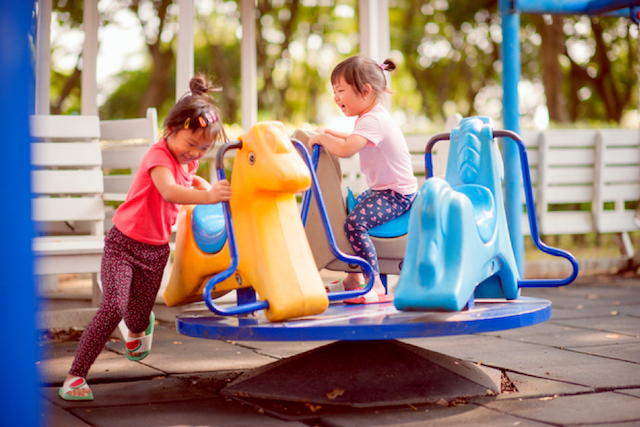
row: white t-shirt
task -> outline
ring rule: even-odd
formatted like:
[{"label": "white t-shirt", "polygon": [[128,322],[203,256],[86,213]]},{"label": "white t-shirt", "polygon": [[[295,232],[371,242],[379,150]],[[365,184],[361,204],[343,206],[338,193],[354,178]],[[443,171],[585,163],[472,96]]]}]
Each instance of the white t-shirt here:
[{"label": "white t-shirt", "polygon": [[357,118],[353,134],[359,135],[367,139],[368,143],[359,151],[360,165],[361,172],[365,175],[369,187],[374,190],[384,190],[391,189],[403,195],[415,194],[418,189],[417,181],[413,174],[411,158],[406,141],[402,132],[382,104],[378,103],[368,112]]}]

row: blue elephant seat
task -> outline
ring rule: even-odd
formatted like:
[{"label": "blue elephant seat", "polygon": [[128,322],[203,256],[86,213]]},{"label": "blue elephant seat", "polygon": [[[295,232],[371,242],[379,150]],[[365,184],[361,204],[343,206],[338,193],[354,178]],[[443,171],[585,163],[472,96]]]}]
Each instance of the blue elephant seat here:
[{"label": "blue elephant seat", "polygon": [[475,298],[498,298],[515,299],[519,296],[518,285],[519,275],[508,231],[502,191],[504,168],[499,148],[493,137],[493,128],[490,119],[485,117],[464,118],[450,134],[450,146],[445,179],[433,177],[426,180],[411,209],[405,258],[395,294],[394,305],[402,310],[459,311]]}]

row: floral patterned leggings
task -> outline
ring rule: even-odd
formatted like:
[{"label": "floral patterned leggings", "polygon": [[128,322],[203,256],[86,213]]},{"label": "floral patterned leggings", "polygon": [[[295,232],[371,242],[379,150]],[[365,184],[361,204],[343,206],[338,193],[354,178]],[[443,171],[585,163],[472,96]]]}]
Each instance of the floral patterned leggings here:
[{"label": "floral patterned leggings", "polygon": [[415,198],[416,194],[403,195],[392,190],[374,190],[368,189],[356,197],[357,204],[347,217],[344,224],[344,231],[354,251],[355,255],[364,259],[372,265],[376,274],[380,274],[376,251],[368,232],[372,228],[379,226],[399,216],[407,211]]},{"label": "floral patterned leggings", "polygon": [[83,333],[76,351],[76,355],[69,374],[86,378],[89,370],[120,321],[123,317],[128,329],[135,333],[145,331],[149,325],[149,317],[161,284],[163,274],[170,252],[169,245],[152,245],[140,242],[125,235],[114,226],[106,235],[104,253],[101,266],[101,277],[103,289],[103,298],[100,308]]}]

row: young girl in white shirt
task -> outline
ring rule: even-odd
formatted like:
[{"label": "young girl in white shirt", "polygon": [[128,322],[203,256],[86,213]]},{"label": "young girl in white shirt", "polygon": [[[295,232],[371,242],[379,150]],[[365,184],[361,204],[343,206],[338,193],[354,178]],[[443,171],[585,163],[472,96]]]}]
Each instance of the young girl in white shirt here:
[{"label": "young girl in white shirt", "polygon": [[[418,189],[417,181],[413,174],[410,154],[403,134],[382,103],[385,93],[391,93],[387,86],[385,71],[391,72],[397,67],[393,60],[388,59],[379,65],[373,60],[360,56],[353,56],[338,64],[332,73],[331,80],[336,104],[347,117],[357,116],[352,134],[325,128],[317,129],[318,134],[311,137],[310,144],[323,146],[331,153],[339,157],[349,157],[359,152],[361,172],[365,175],[369,188],[356,198],[357,204],[347,217],[344,224],[344,230],[355,254],[371,264],[376,275],[373,289],[364,296],[344,301],[355,304],[386,302],[392,299],[392,295],[386,295],[381,281],[376,251],[369,235],[369,230],[401,215],[409,209]],[[363,286],[364,279],[361,273],[349,273],[347,277],[340,281],[345,290],[357,289]]]}]

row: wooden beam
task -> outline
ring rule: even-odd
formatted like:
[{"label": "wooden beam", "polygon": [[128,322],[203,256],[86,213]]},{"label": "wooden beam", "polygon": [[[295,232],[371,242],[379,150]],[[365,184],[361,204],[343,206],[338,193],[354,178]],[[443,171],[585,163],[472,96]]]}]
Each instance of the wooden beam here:
[{"label": "wooden beam", "polygon": [[83,29],[85,36],[83,47],[82,60],[81,95],[81,115],[98,116],[97,93],[97,65],[98,41],[99,14],[98,11],[98,0],[84,0],[83,17]]},{"label": "wooden beam", "polygon": [[241,123],[244,131],[248,131],[251,126],[257,122],[257,112],[258,108],[257,95],[257,65],[256,42],[255,7],[255,0],[241,0],[241,20],[242,30],[241,53]]},{"label": "wooden beam", "polygon": [[179,10],[178,21],[179,27],[177,37],[177,52],[176,75],[176,101],[189,90],[189,81],[194,75],[194,30],[193,26],[195,16],[194,5],[194,0],[178,0]]},{"label": "wooden beam", "polygon": [[52,0],[39,0],[37,5],[38,9],[37,24],[36,49],[35,84],[35,115],[50,115],[50,82],[51,60],[50,31],[52,12]]}]

